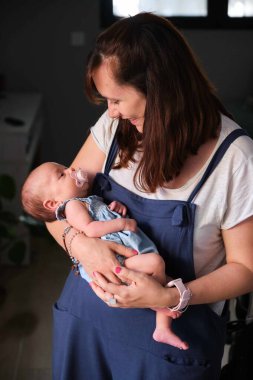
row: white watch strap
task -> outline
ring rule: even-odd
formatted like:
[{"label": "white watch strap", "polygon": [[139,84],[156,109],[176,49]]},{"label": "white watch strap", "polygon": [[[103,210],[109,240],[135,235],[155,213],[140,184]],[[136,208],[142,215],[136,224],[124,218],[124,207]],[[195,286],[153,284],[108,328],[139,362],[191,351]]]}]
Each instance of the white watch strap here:
[{"label": "white watch strap", "polygon": [[178,289],[180,296],[179,304],[174,307],[168,307],[169,310],[173,311],[177,311],[184,312],[187,308],[189,304],[190,299],[192,295],[191,291],[184,285],[181,278],[179,278],[169,282],[166,286],[167,287],[172,287],[176,286],[177,290]]}]

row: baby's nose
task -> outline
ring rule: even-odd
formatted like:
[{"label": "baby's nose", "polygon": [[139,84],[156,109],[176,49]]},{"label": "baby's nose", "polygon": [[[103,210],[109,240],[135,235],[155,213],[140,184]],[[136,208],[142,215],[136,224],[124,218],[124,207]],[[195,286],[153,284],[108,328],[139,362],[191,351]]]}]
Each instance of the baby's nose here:
[{"label": "baby's nose", "polygon": [[70,174],[74,172],[76,170],[74,168],[70,167],[68,168],[66,168],[66,173]]}]

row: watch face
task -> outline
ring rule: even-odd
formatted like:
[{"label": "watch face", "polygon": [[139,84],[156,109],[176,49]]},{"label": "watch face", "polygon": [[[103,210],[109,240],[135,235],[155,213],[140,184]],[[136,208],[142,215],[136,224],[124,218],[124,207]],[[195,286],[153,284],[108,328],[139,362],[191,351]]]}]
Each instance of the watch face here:
[{"label": "watch face", "polygon": [[192,295],[191,291],[184,285],[181,278],[179,278],[169,282],[166,286],[167,287],[173,287],[174,285],[178,289],[180,296],[179,304],[172,308],[168,308],[169,310],[176,311],[180,311],[182,312],[186,310],[188,306],[189,301]]}]

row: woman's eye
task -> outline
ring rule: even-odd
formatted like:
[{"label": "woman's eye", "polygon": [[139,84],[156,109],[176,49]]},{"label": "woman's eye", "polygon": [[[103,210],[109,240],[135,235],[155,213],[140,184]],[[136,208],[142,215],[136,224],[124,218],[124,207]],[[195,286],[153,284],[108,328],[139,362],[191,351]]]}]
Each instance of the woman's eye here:
[{"label": "woman's eye", "polygon": [[119,100],[108,100],[110,104],[117,105],[119,104]]}]

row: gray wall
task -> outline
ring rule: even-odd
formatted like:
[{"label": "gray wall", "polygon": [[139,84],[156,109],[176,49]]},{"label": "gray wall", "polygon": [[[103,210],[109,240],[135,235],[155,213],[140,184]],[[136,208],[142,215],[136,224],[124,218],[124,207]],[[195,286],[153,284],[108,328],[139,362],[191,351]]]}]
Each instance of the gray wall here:
[{"label": "gray wall", "polygon": [[[0,4],[0,21],[1,25],[0,46],[0,73],[5,75],[6,90],[15,91],[37,91],[43,93],[46,123],[43,132],[42,141],[41,160],[53,160],[69,164],[77,151],[81,146],[89,128],[95,121],[101,111],[86,101],[83,91],[83,71],[86,57],[99,30],[99,0],[2,0]],[[183,30],[184,34],[194,49],[208,74],[216,86],[223,100],[236,100],[245,99],[248,95],[253,93],[253,30]],[[70,40],[72,31],[85,31],[85,45],[76,47],[71,45]]]}]

